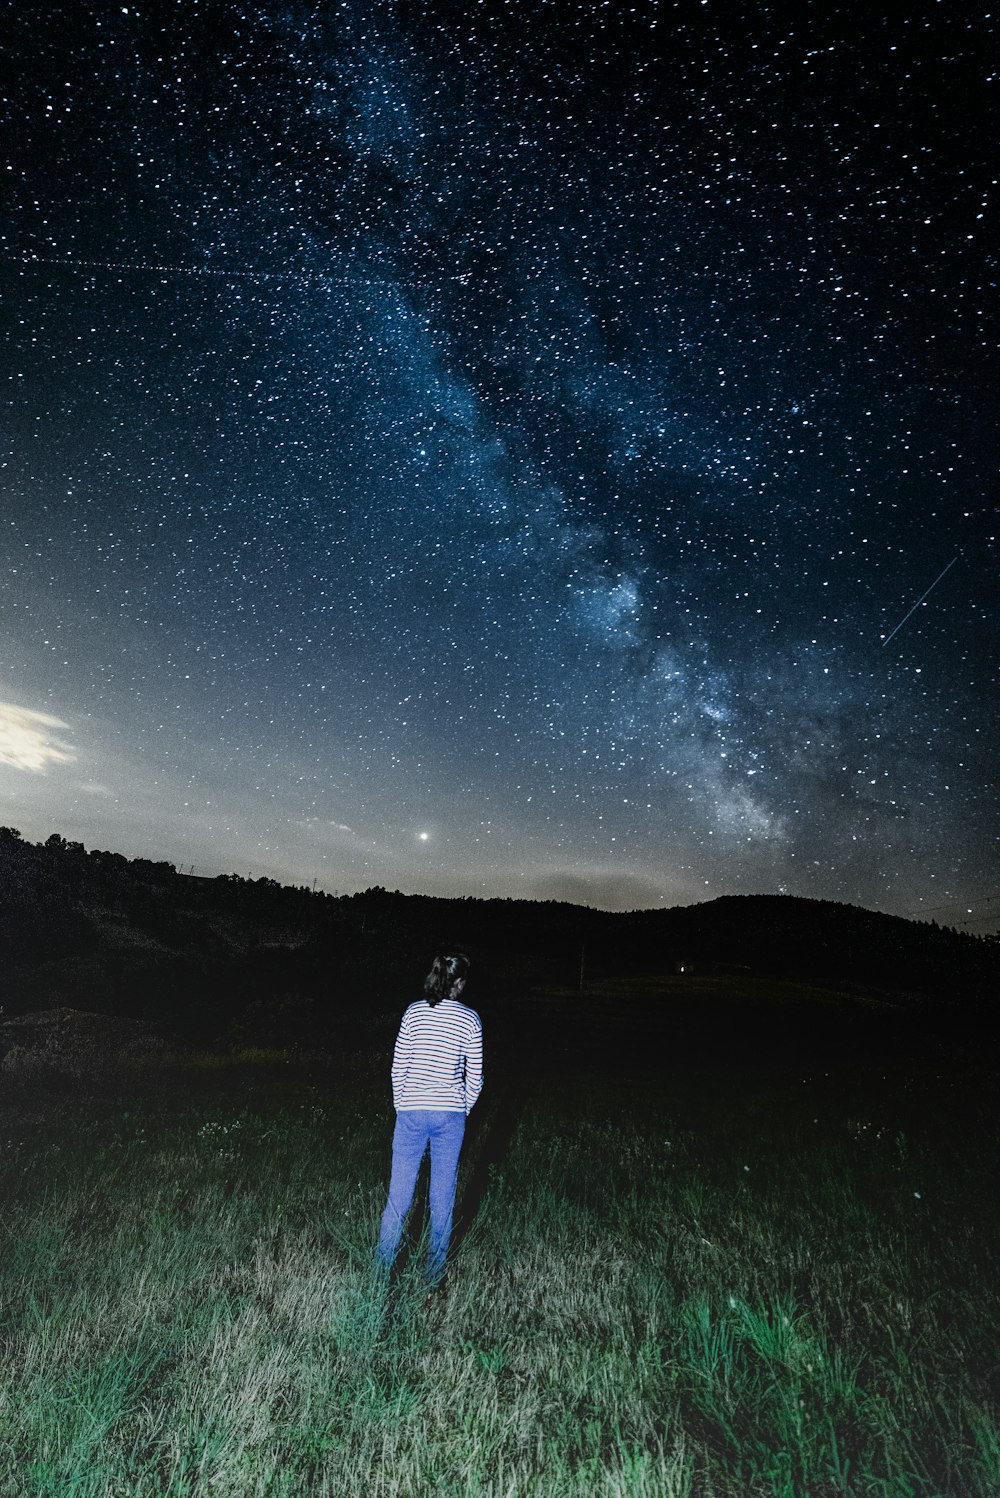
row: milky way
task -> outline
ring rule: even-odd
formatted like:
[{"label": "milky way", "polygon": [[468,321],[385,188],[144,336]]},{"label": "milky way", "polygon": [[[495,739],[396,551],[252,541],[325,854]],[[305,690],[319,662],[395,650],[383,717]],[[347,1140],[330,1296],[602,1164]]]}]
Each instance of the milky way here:
[{"label": "milky way", "polygon": [[855,5],[589,4],[24,4],[7,20],[7,206],[0,264],[6,314],[0,756],[0,818],[36,840],[54,830],[92,846],[322,886],[566,898],[621,908],[772,891],[851,901],[982,931],[996,928],[996,573],[990,262],[985,216],[991,161],[989,23],[973,10],[921,0],[894,19]]}]

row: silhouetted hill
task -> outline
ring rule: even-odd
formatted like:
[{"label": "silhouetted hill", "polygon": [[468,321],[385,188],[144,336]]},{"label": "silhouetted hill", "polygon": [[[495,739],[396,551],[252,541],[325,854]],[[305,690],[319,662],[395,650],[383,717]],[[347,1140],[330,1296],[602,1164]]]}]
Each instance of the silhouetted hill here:
[{"label": "silhouetted hill", "polygon": [[669,910],[606,913],[563,903],[408,896],[378,888],[345,898],[233,875],[209,880],[180,875],[170,864],[91,850],[55,835],[35,846],[5,827],[0,830],[0,944],[6,1017],[60,1005],[156,1021],[182,1036],[285,1045],[324,1042],[349,1047],[384,1042],[402,1006],[417,992],[433,951],[450,946],[465,949],[474,960],[476,1002],[487,1006],[540,985],[577,988],[582,966],[588,981],[648,974],[729,975],[792,981],[861,994],[898,996],[911,1009],[979,1025],[992,1018],[992,1003],[1000,988],[1000,944],[844,904],[779,896],[736,896]]}]

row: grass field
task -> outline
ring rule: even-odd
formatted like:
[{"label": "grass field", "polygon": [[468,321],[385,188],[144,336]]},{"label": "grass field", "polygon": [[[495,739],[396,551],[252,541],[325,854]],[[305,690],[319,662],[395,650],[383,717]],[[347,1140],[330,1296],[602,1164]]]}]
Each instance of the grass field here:
[{"label": "grass field", "polygon": [[236,1498],[619,1495],[646,1498],[824,1498],[831,1496],[995,1498],[1000,1491],[1000,1316],[997,1303],[996,1124],[983,1072],[917,1065],[869,1073],[687,1071],[600,1083],[572,1073],[494,1073],[470,1124],[460,1186],[461,1229],[445,1301],[426,1305],[415,1252],[387,1292],[372,1277],[370,1261],[387,1175],[391,1128],[386,1059],[348,1071],[264,1056],[171,1066],[131,1077],[121,1099],[108,1087],[10,1091],[2,1106],[0,1185],[5,1203],[0,1278],[0,1493],[5,1498]]}]

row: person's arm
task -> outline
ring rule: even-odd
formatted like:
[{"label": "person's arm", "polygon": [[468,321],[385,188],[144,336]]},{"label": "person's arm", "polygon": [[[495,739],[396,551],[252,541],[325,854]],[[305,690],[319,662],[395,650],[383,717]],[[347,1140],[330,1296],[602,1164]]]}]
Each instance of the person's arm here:
[{"label": "person's arm", "polygon": [[401,1091],[410,1059],[412,1044],[408,1025],[404,1014],[394,1047],[391,1075],[394,1109],[398,1111]]},{"label": "person's arm", "polygon": [[465,1111],[468,1116],[482,1089],[483,1081],[482,1027],[478,1019],[467,1042],[465,1061]]}]

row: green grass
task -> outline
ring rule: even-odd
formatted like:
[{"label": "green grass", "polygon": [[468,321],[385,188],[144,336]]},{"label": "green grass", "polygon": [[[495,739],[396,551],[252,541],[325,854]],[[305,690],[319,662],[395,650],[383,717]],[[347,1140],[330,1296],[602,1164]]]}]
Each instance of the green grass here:
[{"label": "green grass", "polygon": [[0,1493],[5,1498],[271,1498],[450,1495],[687,1498],[994,1497],[1000,1490],[994,1134],[968,1079],[918,1073],[856,1083],[798,1076],[765,1087],[694,1077],[625,1083],[491,1079],[469,1133],[461,1180],[477,1209],[454,1259],[447,1302],[425,1307],[417,1252],[385,1292],[369,1267],[387,1174],[391,1128],[385,1067],[328,1075],[271,1054],[136,1077],[121,1104],[105,1092],[65,1092],[26,1112],[8,1098],[0,1132],[0,1190],[6,1203],[0,1246]]}]

